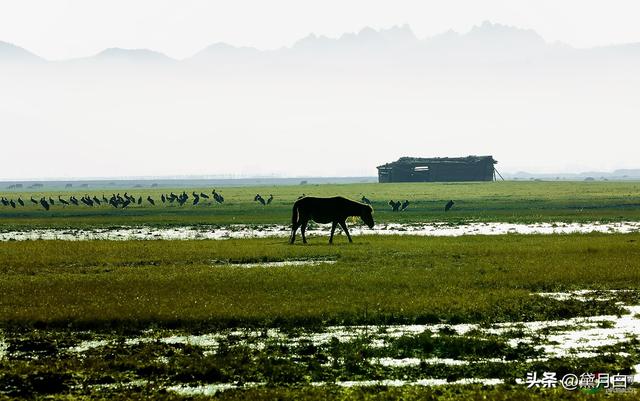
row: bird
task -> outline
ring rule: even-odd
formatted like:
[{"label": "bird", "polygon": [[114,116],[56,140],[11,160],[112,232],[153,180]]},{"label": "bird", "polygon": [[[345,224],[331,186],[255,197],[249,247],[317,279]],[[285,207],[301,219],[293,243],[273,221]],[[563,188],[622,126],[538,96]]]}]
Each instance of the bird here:
[{"label": "bird", "polygon": [[401,202],[397,201],[398,202],[391,200],[387,203],[392,207],[392,211],[394,212],[398,211],[399,207],[401,206]]},{"label": "bird", "polygon": [[40,203],[44,209],[48,211],[50,208],[50,207],[46,199],[43,197],[42,199],[41,197]]},{"label": "bird", "polygon": [[298,200],[303,198],[307,195],[304,193],[302,195],[298,197]]},{"label": "bird", "polygon": [[220,203],[221,205],[224,201],[224,197],[216,192],[215,188],[212,192],[214,198],[216,202]]},{"label": "bird", "polygon": [[449,200],[445,206],[444,211],[445,209],[445,212],[450,210],[453,206],[454,205],[454,201],[453,200]]},{"label": "bird", "polygon": [[272,203],[272,202],[274,198],[274,197],[271,193],[270,195],[266,202],[268,206],[269,205]]},{"label": "bird", "polygon": [[405,200],[402,204],[400,210],[400,211],[404,211],[408,206],[410,202],[407,200]]},{"label": "bird", "polygon": [[79,205],[78,199],[73,196],[72,195],[69,199],[69,202],[77,206]]},{"label": "bird", "polygon": [[254,201],[256,201],[260,203],[264,206],[266,203],[265,201],[260,194],[256,194],[255,198],[254,196]]},{"label": "bird", "polygon": [[34,196],[31,196],[30,200],[32,203],[37,205],[38,203],[39,202],[32,197]]},{"label": "bird", "polygon": [[140,205],[142,204],[142,196],[139,196],[138,201],[137,199],[137,204]]},{"label": "bird", "polygon": [[60,194],[58,197],[58,201],[62,204],[65,205],[69,205],[69,202],[61,198]]},{"label": "bird", "polygon": [[55,205],[55,202],[53,198],[49,197],[49,204],[51,205]]},{"label": "bird", "polygon": [[155,206],[155,202],[151,196],[149,196],[148,195],[147,200],[150,204]]},{"label": "bird", "polygon": [[9,202],[9,203],[11,206],[11,207],[15,209],[16,208],[16,204],[12,198]]},{"label": "bird", "polygon": [[200,199],[199,195],[194,192],[193,195],[194,198],[193,203],[194,206],[198,204],[200,200]]},{"label": "bird", "polygon": [[98,205],[101,205],[101,203],[100,199],[96,196],[94,196],[93,199],[94,203]]},{"label": "bird", "polygon": [[205,198],[203,199],[208,199],[210,198],[207,194],[202,192],[201,194],[200,192],[200,197]]},{"label": "bird", "polygon": [[123,209],[127,207],[131,202],[132,201],[128,198],[122,203],[122,207]]},{"label": "bird", "polygon": [[368,205],[371,205],[371,201],[363,195],[361,200],[363,204],[364,203]]},{"label": "bird", "polygon": [[164,193],[163,195],[162,193],[161,198],[162,203],[165,203],[166,199]]},{"label": "bird", "polygon": [[19,206],[24,206],[24,201],[19,197],[17,200],[17,202],[21,205]]},{"label": "bird", "polygon": [[108,203],[109,201],[105,196],[103,193],[102,198],[102,199],[104,203]]}]

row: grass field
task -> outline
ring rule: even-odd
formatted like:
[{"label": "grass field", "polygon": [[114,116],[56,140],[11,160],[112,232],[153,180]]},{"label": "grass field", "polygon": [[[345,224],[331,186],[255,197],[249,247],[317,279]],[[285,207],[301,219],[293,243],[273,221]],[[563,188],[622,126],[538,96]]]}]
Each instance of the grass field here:
[{"label": "grass field", "polygon": [[[289,246],[284,239],[209,241],[92,241],[84,242],[36,241],[0,243],[3,263],[0,267],[0,323],[6,326],[42,324],[64,327],[70,324],[80,327],[120,327],[173,326],[304,325],[442,321],[447,322],[507,321],[568,317],[572,314],[593,312],[573,310],[567,304],[530,297],[533,292],[594,288],[599,289],[638,288],[640,281],[640,235],[593,235],[431,238],[411,237],[360,237],[351,245],[341,236],[333,247],[323,243]],[[328,265],[249,268],[224,263],[280,261],[292,259],[335,259],[337,263]]]},{"label": "grass field", "polygon": [[[76,399],[266,399],[446,400],[635,399],[633,392],[588,394],[560,389],[529,389],[516,381],[532,371],[565,373],[602,372],[633,374],[640,365],[639,339],[633,336],[597,347],[595,354],[550,356],[541,348],[557,346],[552,335],[586,327],[605,330],[628,318],[626,307],[640,304],[640,233],[628,234],[593,234],[436,237],[402,236],[356,236],[350,245],[342,234],[329,246],[324,239],[291,246],[282,238],[168,241],[0,241],[0,397]],[[136,206],[125,209],[54,206],[48,213],[30,204],[31,193],[20,194],[28,205],[14,209],[0,206],[0,230],[58,227],[106,227],[118,225],[174,226],[204,224],[288,224],[292,202],[302,193],[319,196],[342,195],[357,199],[364,195],[374,201],[377,222],[436,222],[494,221],[527,222],[640,220],[640,183],[499,182],[454,184],[371,184],[228,188],[218,190],[226,197],[224,205]],[[540,293],[596,290],[591,299],[551,298]],[[409,383],[427,378],[451,383],[439,387],[381,384],[382,379]],[[199,389],[222,384],[234,387],[214,394],[180,393],[180,386]],[[391,213],[385,203],[390,199],[409,199],[412,205],[403,213]],[[531,331],[522,322],[558,320],[562,324]],[[455,384],[466,378],[502,380],[500,385]],[[264,207],[252,200],[256,193],[275,196],[274,204]],[[156,197],[171,190],[133,190],[130,194]],[[572,318],[606,315],[614,318],[590,323]],[[313,265],[267,265],[285,261],[311,261]],[[457,201],[451,213],[441,210],[448,199]],[[371,382],[368,386],[344,387],[344,383]],[[493,331],[498,323],[514,325],[502,331]],[[409,364],[386,365],[378,361],[390,360]],[[18,192],[0,195],[16,200]]]},{"label": "grass field", "polygon": [[[401,223],[443,221],[455,223],[465,221],[542,222],[564,222],[640,220],[640,182],[490,182],[486,183],[457,183],[304,185],[296,186],[223,188],[218,190],[226,199],[222,206],[210,200],[194,207],[189,200],[182,208],[176,204],[164,205],[160,202],[160,194],[181,193],[184,189],[94,189],[83,192],[66,191],[52,192],[14,192],[0,193],[0,197],[17,200],[18,196],[26,202],[24,207],[0,206],[0,229],[28,229],[36,227],[87,227],[123,225],[142,225],[165,226],[209,224],[217,225],[240,224],[286,224],[290,223],[291,205],[300,195],[325,196],[339,195],[358,200],[364,195],[373,201],[376,222],[397,222]],[[84,205],[63,207],[57,203],[47,212],[41,206],[32,204],[30,198],[51,197],[56,201],[59,194],[66,198],[74,194],[78,199],[85,194],[101,198],[114,192],[127,192],[137,197],[142,196],[143,204],[117,210],[110,206],[90,207]],[[390,199],[411,201],[408,211],[393,214],[387,204]],[[273,204],[265,207],[252,200],[258,192],[266,198],[270,194],[275,195]],[[457,202],[451,212],[444,213],[444,204],[451,199]],[[186,189],[189,196],[193,191],[211,194],[211,188]],[[155,200],[157,206],[152,206],[145,200],[150,194]]]},{"label": "grass field", "polygon": [[[617,235],[593,234],[588,235],[431,238],[417,237],[361,237],[353,245],[340,238],[333,247],[326,244],[288,246],[280,239],[209,241],[91,241],[81,242],[35,241],[1,243],[0,318],[6,349],[17,353],[11,358],[0,359],[1,383],[15,395],[74,394],[78,396],[160,396],[159,390],[170,384],[198,385],[214,382],[266,382],[267,389],[230,390],[215,395],[224,399],[276,397],[314,399],[327,398],[392,399],[401,394],[408,399],[435,399],[435,394],[463,400],[488,392],[498,399],[541,399],[551,394],[570,398],[570,394],[527,389],[517,385],[481,388],[476,385],[446,387],[441,390],[385,387],[376,394],[366,387],[350,389],[308,387],[310,382],[355,380],[420,378],[495,377],[512,382],[531,370],[631,372],[640,359],[634,339],[609,351],[616,355],[624,349],[627,357],[567,358],[535,363],[525,360],[539,352],[529,346],[510,347],[508,339],[520,336],[517,330],[498,336],[460,335],[443,331],[436,337],[424,334],[402,336],[379,351],[370,347],[371,339],[364,334],[350,341],[316,345],[298,340],[289,346],[276,338],[256,347],[236,335],[226,334],[214,355],[200,347],[131,340],[131,336],[161,336],[165,333],[220,333],[237,328],[253,328],[259,331],[274,327],[291,334],[336,325],[370,324],[381,328],[395,324],[442,323],[446,324],[514,322],[621,313],[620,304],[638,304],[640,291],[622,292],[613,298],[588,302],[548,299],[534,294],[541,292],[587,289],[637,289],[640,282],[640,234]],[[454,357],[470,361],[468,366],[425,365],[403,368],[382,368],[368,362],[371,357]],[[243,263],[303,259],[337,261],[333,264],[309,266],[243,267]],[[79,355],[65,349],[105,338],[111,341]],[[132,389],[101,387],[106,383],[125,383],[153,379]],[[489,356],[507,358],[508,363],[472,362]],[[60,385],[42,387],[41,381]]]}]

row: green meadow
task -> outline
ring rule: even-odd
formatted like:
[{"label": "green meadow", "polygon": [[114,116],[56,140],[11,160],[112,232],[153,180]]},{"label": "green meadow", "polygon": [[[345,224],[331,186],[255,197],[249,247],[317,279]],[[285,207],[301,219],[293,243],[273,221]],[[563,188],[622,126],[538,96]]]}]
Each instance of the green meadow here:
[{"label": "green meadow", "polygon": [[[311,237],[309,245],[289,245],[285,237],[214,240],[67,241],[47,240],[0,242],[0,399],[159,399],[450,400],[637,399],[633,392],[618,393],[570,391],[559,388],[529,388],[516,381],[532,371],[633,373],[640,360],[638,337],[601,347],[595,356],[572,355],[545,359],[541,346],[557,327],[543,328],[532,336],[522,326],[495,333],[482,332],[494,325],[600,316],[625,316],[627,306],[640,304],[640,234],[589,234],[434,237],[379,235],[355,236],[352,245],[340,234],[330,246],[325,237]],[[216,189],[226,198],[223,204],[161,204],[160,194],[181,193],[183,189],[149,189],[87,190],[87,194],[98,197],[124,191],[143,198],[143,204],[125,208],[53,205],[48,212],[31,203],[28,198],[82,196],[86,192],[6,192],[1,197],[25,200],[25,207],[0,207],[0,230],[132,226],[231,225],[290,224],[291,205],[300,195],[366,197],[373,201],[376,223],[553,222],[640,221],[640,182],[498,182],[490,183],[312,185]],[[595,295],[588,300],[548,298],[539,293],[593,290]],[[439,330],[390,335],[397,325],[438,325]],[[304,338],[311,333],[321,333],[339,326],[352,336],[346,340],[333,333],[318,343]],[[231,385],[224,391],[181,393],[174,386],[214,386]],[[446,385],[426,386],[383,384],[384,379],[409,383],[427,378],[442,380]],[[215,346],[164,339],[215,335]],[[377,359],[417,359],[416,365],[388,366],[373,361]],[[390,199],[411,201],[407,211],[393,213],[387,203]],[[499,385],[465,384],[457,381],[470,378],[502,380]],[[275,196],[272,205],[263,206],[252,200],[256,193]],[[477,328],[461,335],[451,327],[471,324]],[[369,386],[337,386],[351,382],[375,381]],[[579,330],[582,323],[565,323],[565,329]],[[444,203],[455,200],[453,210],[444,213]],[[211,194],[211,188],[196,188],[187,191]],[[598,328],[611,328],[616,321],[602,321]],[[460,364],[426,361],[456,359]],[[156,200],[155,207],[144,201],[148,195]],[[384,337],[384,347],[372,345]]]},{"label": "green meadow", "polygon": [[[447,221],[453,224],[468,221],[533,222],[571,222],[640,220],[640,182],[524,182],[506,181],[475,183],[427,183],[312,185],[273,186],[222,188],[216,190],[226,198],[224,204],[217,204],[211,199],[201,199],[200,205],[192,206],[192,192],[211,194],[212,188],[168,189],[117,188],[64,190],[40,192],[0,192],[0,197],[17,200],[19,196],[25,203],[24,207],[0,206],[0,230],[58,227],[70,228],[124,225],[174,226],[185,225],[274,224],[290,224],[291,205],[302,194],[313,196],[334,196],[339,195],[358,200],[365,196],[373,202],[376,222],[415,223]],[[59,194],[65,199],[74,194],[78,198],[84,195],[101,197],[126,192],[142,200],[142,205],[131,205],[125,209],[116,209],[104,204],[98,207],[78,206],[63,206],[58,202],[48,211],[30,201],[32,195],[37,201],[42,197],[57,199]],[[191,197],[184,206],[160,202],[161,194],[180,193],[184,190]],[[394,214],[388,204],[389,200],[410,200],[408,210]],[[275,195],[273,203],[264,207],[252,199],[259,193],[266,199],[271,194]],[[444,206],[451,199],[456,203],[450,212],[444,213]],[[152,206],[145,199],[150,195],[157,205]]]},{"label": "green meadow", "polygon": [[[375,236],[357,237],[352,245],[341,235],[333,246],[318,238],[308,245],[290,245],[282,238],[213,241],[32,241],[0,243],[0,254],[3,262],[0,268],[0,323],[6,327],[29,326],[94,328],[99,327],[170,327],[295,326],[332,324],[508,321],[553,319],[593,313],[599,304],[587,305],[548,301],[531,295],[536,292],[563,291],[582,289],[636,289],[640,284],[640,234],[617,235],[591,234],[586,235],[534,236],[519,235],[456,237]],[[244,267],[243,263],[268,262],[286,260],[336,261],[335,263],[306,266]]]}]

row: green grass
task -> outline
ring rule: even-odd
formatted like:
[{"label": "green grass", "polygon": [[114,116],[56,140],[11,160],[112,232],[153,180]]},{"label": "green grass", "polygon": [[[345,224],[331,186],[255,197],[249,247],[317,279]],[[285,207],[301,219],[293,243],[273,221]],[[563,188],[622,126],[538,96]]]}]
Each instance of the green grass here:
[{"label": "green grass", "polygon": [[[391,378],[400,379],[480,377],[523,378],[527,371],[585,372],[590,371],[629,371],[639,362],[635,339],[591,360],[568,358],[539,362],[524,361],[539,354],[533,347],[510,347],[507,339],[519,337],[517,330],[501,336],[486,337],[448,333],[404,335],[381,349],[373,349],[366,337],[319,347],[304,343],[286,346],[275,341],[262,350],[243,345],[242,339],[228,338],[229,346],[209,355],[197,347],[157,343],[125,344],[129,335],[170,332],[195,333],[245,327],[276,327],[292,333],[334,324],[449,323],[488,323],[554,319],[623,312],[617,302],[638,304],[639,292],[622,292],[603,302],[555,301],[532,293],[586,289],[640,289],[640,234],[593,234],[581,235],[526,235],[443,237],[390,236],[356,236],[350,245],[342,235],[329,247],[326,237],[310,239],[310,244],[289,246],[283,238],[212,241],[33,241],[0,242],[0,333],[11,349],[25,350],[26,355],[0,358],[0,400],[9,388],[11,396],[62,399],[183,399],[161,388],[177,383],[207,383],[255,380],[267,384],[261,388],[231,390],[214,395],[214,399],[461,400],[489,399],[504,400],[585,399],[585,394],[562,390],[530,390],[521,385],[372,388],[309,387],[308,382]],[[28,202],[25,208],[0,207],[0,230],[64,227],[72,228],[141,225],[159,226],[251,224],[289,224],[292,203],[301,194],[320,196],[342,195],[359,200],[363,194],[374,201],[376,221],[400,223],[488,221],[528,222],[640,220],[640,182],[498,182],[488,183],[311,185],[219,189],[226,199],[225,205],[161,206],[158,196],[171,190],[129,189],[136,196],[151,194],[158,203],[116,210],[110,207],[54,207],[48,213],[29,203],[30,195],[57,198],[58,193],[13,192],[0,195]],[[416,366],[393,369],[368,363],[367,357],[449,357],[471,360],[499,354],[507,363],[478,363],[462,366]],[[257,268],[245,268],[236,264],[288,260],[295,259],[336,260],[335,264]],[[122,340],[83,354],[65,353],[64,348],[102,336]],[[135,389],[90,387],[98,384],[121,383],[142,378],[152,382]],[[407,212],[391,213],[386,203],[390,199],[412,201]],[[252,200],[256,193],[275,195],[275,203],[265,208]],[[443,207],[450,198],[457,202],[452,211],[444,214]],[[617,394],[606,399],[636,399],[633,394]],[[64,197],[86,193],[60,191]],[[101,197],[103,190],[86,192]],[[588,399],[605,398],[604,392]],[[340,363],[319,365],[332,359]]]},{"label": "green grass", "polygon": [[[575,315],[616,312],[613,303],[560,302],[531,296],[532,292],[591,288],[596,289],[638,288],[640,281],[640,235],[588,234],[584,235],[528,236],[515,235],[438,238],[385,236],[357,237],[351,245],[341,235],[333,246],[326,245],[326,238],[311,239],[313,244],[289,246],[284,239],[262,239],[215,241],[90,241],[86,242],[36,241],[0,243],[0,324],[6,327],[32,326],[117,327],[226,327],[242,325],[271,325],[298,326],[334,323],[451,322],[511,321],[570,317]],[[220,264],[226,261],[242,262],[273,261],[306,258],[335,258],[338,262],[332,265],[249,268]]]},{"label": "green grass", "polygon": [[[365,195],[374,202],[376,222],[417,222],[444,221],[455,223],[472,220],[520,222],[565,221],[605,221],[640,220],[640,182],[483,182],[478,183],[440,183],[364,184],[244,187],[217,189],[225,196],[225,203],[193,206],[190,201],[184,206],[164,205],[159,201],[161,193],[170,193],[172,189],[122,189],[46,192],[8,192],[0,195],[16,200],[20,195],[26,203],[24,207],[0,206],[0,229],[47,227],[84,227],[126,225],[152,225],[157,226],[211,224],[289,224],[292,204],[300,195],[329,196],[341,195],[358,200]],[[144,200],[142,206],[133,206],[123,210],[116,210],[109,206],[90,208],[84,205],[63,207],[57,204],[48,212],[30,202],[29,197],[34,196],[37,200],[42,196],[57,198],[60,193],[65,198],[72,194],[79,198],[86,193],[100,197],[104,194],[127,191],[137,197],[151,195],[156,201],[156,206],[151,206]],[[390,199],[401,200],[408,199],[411,203],[407,212],[392,213],[387,203]],[[257,192],[266,198],[270,193],[275,196],[274,203],[265,208],[252,200]],[[443,213],[444,204],[452,198],[456,203],[451,212]],[[192,191],[211,193],[211,188],[185,189],[189,195]],[[183,188],[172,190],[180,194]]]}]

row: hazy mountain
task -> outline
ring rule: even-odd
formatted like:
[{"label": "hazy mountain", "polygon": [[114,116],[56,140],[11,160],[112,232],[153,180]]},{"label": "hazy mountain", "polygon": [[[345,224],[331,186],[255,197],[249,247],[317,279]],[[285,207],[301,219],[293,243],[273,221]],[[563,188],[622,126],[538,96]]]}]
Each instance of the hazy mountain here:
[{"label": "hazy mountain", "polygon": [[36,55],[30,52],[23,48],[7,42],[0,41],[0,62],[40,62],[44,60]]},{"label": "hazy mountain", "polygon": [[[418,39],[407,24],[379,30],[366,27],[357,32],[343,34],[335,39],[313,33],[299,40],[289,47],[265,51],[250,47],[238,47],[220,42],[211,45],[181,62],[205,66],[241,66],[246,69],[253,64],[260,68],[266,62],[276,66],[293,62],[323,65],[329,63],[366,63],[377,59],[385,63],[419,67],[458,65],[469,66],[510,62],[563,63],[573,67],[575,63],[604,61],[609,64],[621,61],[640,61],[640,43],[622,44],[586,49],[576,49],[560,43],[548,43],[534,31],[485,21],[465,33],[450,31],[424,39]],[[169,63],[177,61],[161,53],[147,49],[133,49],[109,48],[93,56],[76,60],[108,62],[153,63]],[[21,48],[8,43],[0,42],[0,61],[15,60],[25,62],[43,60],[37,56]]]},{"label": "hazy mountain", "polygon": [[[637,167],[640,93],[640,43],[583,49],[547,42],[534,31],[486,22],[462,33],[450,31],[424,39],[418,38],[407,24],[384,29],[367,28],[333,37],[310,34],[289,46],[268,51],[216,42],[184,60],[174,60],[154,50],[110,48],[89,57],[65,61],[36,63],[39,58],[11,45],[1,44],[2,54],[19,54],[11,59],[30,60],[30,65],[0,61],[0,119],[4,131],[3,146],[16,152],[7,152],[5,164],[22,166],[7,171],[8,176],[158,176],[201,175],[374,176],[376,166],[407,154],[434,157],[492,154],[501,163],[497,166],[502,175],[514,171],[606,171]],[[24,163],[25,154],[39,163]]]},{"label": "hazy mountain", "polygon": [[295,43],[291,49],[297,51],[355,51],[372,50],[376,51],[394,49],[405,49],[409,47],[415,46],[420,42],[408,25],[403,25],[385,29],[377,30],[367,27],[356,33],[346,33],[335,39],[331,39],[325,36],[318,36],[311,34]]},{"label": "hazy mountain", "polygon": [[205,62],[225,62],[233,60],[242,61],[246,61],[257,57],[262,53],[266,53],[251,47],[236,47],[222,42],[218,42],[209,46],[187,59],[188,61]]},{"label": "hazy mountain", "polygon": [[90,58],[97,61],[125,62],[148,63],[171,62],[175,60],[162,53],[147,49],[134,49],[112,48],[108,48]]}]

